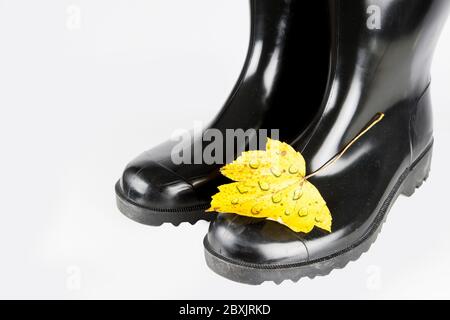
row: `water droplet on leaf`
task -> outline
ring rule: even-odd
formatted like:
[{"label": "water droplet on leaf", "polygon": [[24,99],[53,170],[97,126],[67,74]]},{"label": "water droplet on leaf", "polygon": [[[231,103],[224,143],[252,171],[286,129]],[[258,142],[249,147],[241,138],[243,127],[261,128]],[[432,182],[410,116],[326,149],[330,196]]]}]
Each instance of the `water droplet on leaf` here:
[{"label": "water droplet on leaf", "polygon": [[308,212],[304,209],[300,209],[298,212],[298,216],[301,218],[304,218],[308,216]]},{"label": "water droplet on leaf", "polygon": [[282,173],[282,171],[280,169],[276,168],[272,167],[274,168],[271,168],[271,172],[274,176],[278,178],[281,177]]},{"label": "water droplet on leaf", "polygon": [[291,167],[290,165],[289,172],[291,174],[297,174],[299,171],[298,167],[294,165],[292,165]]},{"label": "water droplet on leaf", "polygon": [[262,211],[262,210],[261,206],[257,205],[255,206],[251,209],[251,213],[254,215],[259,215]]},{"label": "water droplet on leaf", "polygon": [[250,161],[249,164],[250,168],[255,169],[255,170],[259,168],[260,164],[258,160],[254,160],[254,159]]},{"label": "water droplet on leaf", "polygon": [[272,197],[272,202],[276,204],[281,202],[282,201],[282,197],[281,193],[275,193]]},{"label": "water droplet on leaf", "polygon": [[258,183],[261,190],[264,191],[268,191],[270,189],[270,185],[266,182],[260,181]]},{"label": "water droplet on leaf", "polygon": [[240,185],[239,185],[236,187],[238,191],[240,194],[244,194],[248,193],[248,191],[244,186]]},{"label": "water droplet on leaf", "polygon": [[296,201],[300,199],[303,195],[303,188],[300,187],[298,188],[294,191],[293,198],[293,200]]}]

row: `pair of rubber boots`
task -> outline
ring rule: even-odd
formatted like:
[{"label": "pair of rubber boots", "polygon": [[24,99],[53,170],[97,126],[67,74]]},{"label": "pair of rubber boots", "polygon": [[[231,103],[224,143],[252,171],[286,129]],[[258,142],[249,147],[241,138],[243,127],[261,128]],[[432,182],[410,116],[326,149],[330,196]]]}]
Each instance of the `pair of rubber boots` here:
[{"label": "pair of rubber boots", "polygon": [[[450,0],[339,0],[323,1],[277,0],[251,0],[251,35],[249,51],[242,73],[225,106],[206,129],[181,148],[180,155],[190,155],[191,162],[177,164],[172,160],[177,141],[168,141],[144,153],[128,165],[116,187],[117,201],[120,211],[137,222],[155,226],[167,223],[195,222],[201,219],[212,221],[204,242],[206,262],[213,271],[231,280],[251,284],[259,284],[265,281],[281,282],[288,279],[295,281],[305,276],[327,275],[333,268],[341,268],[367,251],[379,232],[388,212],[399,195],[411,196],[429,175],[433,144],[432,109],[430,99],[430,70],[433,53],[446,20]],[[232,213],[206,213],[218,186],[231,182],[220,173],[221,163],[206,164],[194,160],[207,146],[205,136],[213,130],[226,135],[227,130],[277,130],[278,139],[287,143],[305,157],[307,172],[315,172],[347,146],[354,144],[332,165],[309,180],[320,192],[332,214],[332,232],[317,228],[308,233],[296,232],[279,222],[258,217],[246,217]],[[382,115],[384,119],[356,141],[355,137],[373,121],[375,115]],[[237,150],[245,150],[256,137],[240,140]]]}]

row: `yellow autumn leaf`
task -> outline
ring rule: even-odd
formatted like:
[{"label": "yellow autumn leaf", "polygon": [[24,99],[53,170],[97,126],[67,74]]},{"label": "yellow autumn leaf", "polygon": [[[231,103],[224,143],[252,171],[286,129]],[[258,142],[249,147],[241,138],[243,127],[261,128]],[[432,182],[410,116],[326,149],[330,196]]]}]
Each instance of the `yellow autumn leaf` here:
[{"label": "yellow autumn leaf", "polygon": [[276,140],[268,139],[266,151],[254,151],[244,152],[237,160],[221,169],[222,174],[236,182],[220,186],[217,194],[212,197],[211,206],[207,211],[211,212],[232,213],[250,217],[271,219],[286,225],[294,231],[308,233],[317,227],[331,233],[332,220],[331,213],[319,191],[308,179],[327,169],[341,158],[356,142],[376,125],[385,118],[385,113],[377,113],[370,123],[334,157],[313,173],[306,175],[306,165],[303,156],[287,144]]},{"label": "yellow autumn leaf", "polygon": [[237,160],[221,169],[222,174],[236,182],[218,187],[220,192],[213,196],[210,211],[235,214],[257,218],[265,218],[274,220],[284,224],[296,232],[310,233],[315,226],[331,233],[332,218],[330,211],[317,188],[305,178],[306,172],[306,165],[303,156],[287,144],[276,140],[268,139],[266,151],[254,151],[244,152]]}]

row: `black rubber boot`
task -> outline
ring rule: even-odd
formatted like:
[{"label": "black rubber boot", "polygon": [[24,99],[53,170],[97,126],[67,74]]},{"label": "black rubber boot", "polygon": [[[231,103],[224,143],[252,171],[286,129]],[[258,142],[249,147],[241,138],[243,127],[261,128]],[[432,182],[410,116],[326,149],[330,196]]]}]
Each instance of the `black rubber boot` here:
[{"label": "black rubber boot", "polygon": [[[228,129],[279,129],[280,139],[292,142],[307,126],[317,113],[325,91],[329,67],[330,46],[329,35],[329,26],[323,23],[328,17],[328,7],[322,3],[285,0],[273,0],[269,1],[251,0],[251,37],[248,55],[241,75],[230,97],[223,108],[204,133],[213,128],[223,133]],[[167,222],[177,225],[182,222],[194,223],[200,219],[210,220],[216,214],[205,213],[217,186],[225,182],[218,169],[225,163],[207,164],[192,164],[200,151],[194,148],[194,144],[201,145],[200,153],[205,146],[201,137],[183,148],[192,155],[190,163],[177,165],[172,161],[172,151],[177,142],[169,141],[144,153],[128,165],[116,187],[117,203],[120,210],[131,219],[149,225],[160,225]],[[237,150],[244,150],[249,143],[248,141],[237,146]]]},{"label": "black rubber boot", "polygon": [[259,284],[265,281],[281,282],[288,279],[296,281],[305,276],[311,277],[328,274],[332,269],[341,268],[367,251],[376,238],[388,212],[399,195],[411,196],[429,175],[433,143],[432,113],[430,98],[430,67],[434,50],[448,13],[450,0],[372,0],[362,1],[334,0],[330,2],[333,34],[332,41],[332,64],[328,87],[322,110],[309,129],[293,146],[302,153],[308,165],[307,172],[314,172],[335,155],[379,112],[385,113],[385,119],[359,140],[335,165],[309,180],[320,190],[333,216],[332,233],[316,229],[308,234],[296,233],[276,222],[243,217],[232,214],[222,214],[211,224],[209,232],[204,241],[207,265],[218,274],[235,281],[251,284]]}]

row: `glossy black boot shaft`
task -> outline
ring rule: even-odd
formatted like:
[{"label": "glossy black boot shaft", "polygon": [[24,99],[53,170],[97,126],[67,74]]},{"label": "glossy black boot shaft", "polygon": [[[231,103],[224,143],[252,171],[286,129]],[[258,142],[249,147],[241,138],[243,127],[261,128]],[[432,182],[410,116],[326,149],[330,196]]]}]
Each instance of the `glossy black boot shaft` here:
[{"label": "glossy black boot shaft", "polygon": [[[364,136],[334,165],[310,180],[320,190],[333,216],[332,233],[315,228],[310,234],[295,233],[277,222],[240,217],[232,214],[222,214],[212,223],[205,242],[207,264],[216,272],[235,281],[256,284],[269,280],[280,282],[287,279],[297,280],[302,277],[328,274],[333,268],[341,268],[367,250],[375,239],[388,212],[400,194],[410,195],[427,178],[430,167],[433,139],[432,116],[430,92],[430,67],[434,50],[448,13],[450,0],[417,0],[361,1],[335,0],[330,2],[332,27],[332,65],[325,99],[320,112],[306,132],[292,145],[305,156],[309,173],[318,169],[335,155],[364,128],[378,112],[386,113],[384,120]],[[368,20],[375,11],[379,13],[380,28],[372,28]],[[403,229],[398,236],[406,236]]]},{"label": "glossy black boot shaft", "polygon": [[[270,1],[250,0],[251,30],[249,51],[242,72],[236,85],[222,109],[206,130],[216,129],[225,135],[226,129],[279,129],[280,138],[286,141],[292,141],[298,137],[314,117],[322,100],[327,80],[329,59],[329,28],[327,24],[328,8],[322,3],[305,3],[289,0],[276,0]],[[128,165],[120,181],[116,186],[117,199],[120,210],[132,219],[146,224],[157,225],[166,222],[177,224],[184,221],[193,222],[199,219],[210,219],[213,215],[203,212],[208,207],[211,197],[217,190],[217,186],[225,182],[218,170],[224,163],[210,164],[195,164],[194,159],[202,159],[202,153],[206,145],[201,136],[186,144],[183,151],[192,156],[189,163],[177,165],[172,161],[172,152],[176,142],[168,141],[144,153]],[[244,149],[246,145],[238,145],[238,150]],[[200,88],[198,94],[207,89]]]},{"label": "glossy black boot shaft", "polygon": [[[336,19],[332,33],[334,37],[332,75],[329,81],[327,99],[308,133],[304,134],[296,147],[302,150],[310,165],[310,170],[315,170],[335,154],[358,133],[361,128],[378,112],[389,112],[399,105],[408,104],[413,112],[414,107],[412,101],[417,101],[428,93],[430,82],[430,71],[434,50],[447,17],[449,2],[444,0],[420,1],[389,0],[360,1],[331,1],[332,18]],[[413,141],[416,151],[411,157],[417,158],[421,149],[431,142],[432,124],[428,119],[430,115],[425,116],[412,128],[425,131],[415,133],[423,142]],[[375,10],[379,10],[379,29],[369,25]]]}]

